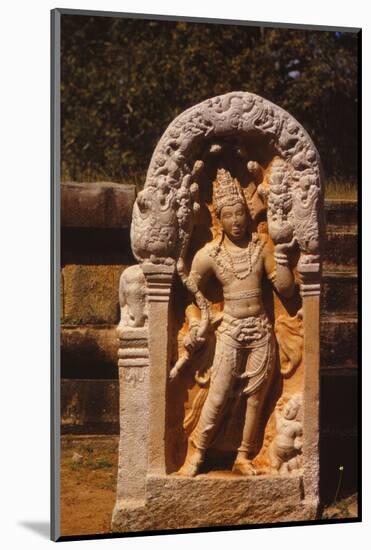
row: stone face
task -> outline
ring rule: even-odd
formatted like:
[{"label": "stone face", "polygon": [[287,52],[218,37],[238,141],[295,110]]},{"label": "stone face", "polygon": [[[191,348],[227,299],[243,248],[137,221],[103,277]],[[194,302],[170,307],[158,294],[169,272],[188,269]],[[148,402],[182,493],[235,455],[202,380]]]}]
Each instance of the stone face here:
[{"label": "stone face", "polygon": [[76,265],[71,264],[65,266],[62,270],[63,304],[62,319],[62,324],[70,324],[75,325],[82,324],[117,323],[119,318],[118,284],[123,269],[123,265]]},{"label": "stone face", "polygon": [[172,530],[182,528],[188,529],[215,526],[248,525],[263,523],[274,523],[282,521],[299,521],[315,519],[315,513],[309,503],[305,503],[301,498],[302,490],[302,477],[292,476],[271,478],[267,477],[251,477],[243,478],[225,473],[221,475],[201,475],[196,478],[190,478],[174,476],[148,476],[146,486],[146,505],[132,510],[125,506],[125,501],[117,502],[113,515],[112,530],[125,532],[147,530]]},{"label": "stone face", "polygon": [[120,184],[108,182],[80,183],[74,182],[63,182],[61,185],[61,225],[67,227],[121,228],[125,228],[130,227],[131,213],[135,198],[136,192],[134,185]]},{"label": "stone face", "polygon": [[131,231],[132,250],[140,265],[124,272],[120,285],[119,364],[120,374],[120,436],[117,499],[112,521],[113,531],[133,531],[267,523],[315,519],[319,503],[319,419],[320,285],[323,218],[322,172],[318,153],[306,132],[287,112],[252,93],[234,92],[205,101],[187,110],[171,123],[157,145],[148,170],[145,185],[134,204]]}]

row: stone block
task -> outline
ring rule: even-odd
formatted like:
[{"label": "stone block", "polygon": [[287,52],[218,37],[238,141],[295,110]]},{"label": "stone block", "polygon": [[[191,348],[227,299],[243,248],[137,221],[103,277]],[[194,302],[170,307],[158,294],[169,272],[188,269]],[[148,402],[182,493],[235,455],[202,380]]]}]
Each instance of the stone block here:
[{"label": "stone block", "polygon": [[124,229],[110,228],[88,228],[62,227],[61,236],[61,262],[62,266],[70,264],[83,265],[129,265],[136,263],[131,251],[130,242],[130,232],[128,228]]},{"label": "stone block", "polygon": [[101,327],[99,328],[92,326],[62,327],[61,334],[61,374],[62,378],[92,378],[115,379],[118,377],[117,372],[118,350],[118,341],[115,327]]},{"label": "stone block", "polygon": [[324,368],[321,372],[321,405],[320,409],[321,425],[321,431],[342,434],[353,434],[357,432],[358,419],[357,416],[359,390],[357,369]]},{"label": "stone block", "polygon": [[217,526],[246,525],[315,519],[315,509],[302,499],[302,476],[275,477],[265,476],[247,477],[235,476],[227,472],[216,472],[191,478],[174,475],[168,476],[148,476],[146,487],[146,506],[132,508],[126,507],[124,500],[117,501],[113,514],[112,531],[128,532],[146,530],[166,530],[187,529]]},{"label": "stone block", "polygon": [[88,434],[114,434],[119,432],[119,398],[118,381],[112,380],[70,380],[61,379],[61,432],[77,434],[81,433]]},{"label": "stone block", "polygon": [[78,183],[76,182],[63,182],[61,185],[61,225],[68,227],[118,228],[122,228],[129,227],[131,222],[131,214],[136,194],[136,190],[134,185],[122,184],[107,182]]},{"label": "stone block", "polygon": [[340,266],[344,265],[347,266],[354,266],[357,264],[358,248],[358,237],[356,231],[353,230],[349,231],[329,231],[328,229],[326,236],[324,251],[324,258],[326,262]]},{"label": "stone block", "polygon": [[325,271],[322,278],[321,311],[324,313],[357,313],[358,297],[358,283],[356,271]]},{"label": "stone block", "polygon": [[351,200],[336,200],[325,200],[325,208],[326,226],[336,226],[339,228],[344,228],[352,226],[356,228],[358,221],[358,208],[357,201]]},{"label": "stone block", "polygon": [[63,302],[62,323],[74,325],[85,324],[97,324],[101,323],[108,324],[118,323],[119,319],[118,288],[120,276],[125,267],[121,265],[75,265],[66,265],[62,270]]},{"label": "stone block", "polygon": [[321,321],[321,367],[327,367],[331,366],[340,367],[352,367],[357,366],[357,358],[358,324],[356,316],[351,314],[348,315],[344,314],[340,315],[335,314],[331,315],[323,315]]}]

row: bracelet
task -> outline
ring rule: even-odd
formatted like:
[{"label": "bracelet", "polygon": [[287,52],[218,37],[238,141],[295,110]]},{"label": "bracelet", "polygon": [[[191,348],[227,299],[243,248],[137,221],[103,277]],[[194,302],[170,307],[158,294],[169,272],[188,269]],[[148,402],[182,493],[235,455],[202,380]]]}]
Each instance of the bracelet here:
[{"label": "bracelet", "polygon": [[284,253],[275,251],[274,253],[274,257],[277,264],[283,266],[288,266],[289,264],[287,255]]}]

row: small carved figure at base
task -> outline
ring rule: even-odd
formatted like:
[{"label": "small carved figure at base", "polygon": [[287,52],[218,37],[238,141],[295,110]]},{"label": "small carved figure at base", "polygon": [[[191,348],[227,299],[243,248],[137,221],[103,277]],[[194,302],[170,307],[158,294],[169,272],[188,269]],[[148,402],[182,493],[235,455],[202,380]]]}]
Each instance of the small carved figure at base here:
[{"label": "small carved figure at base", "polygon": [[283,414],[277,411],[275,413],[277,433],[270,446],[269,453],[272,473],[278,473],[283,476],[301,468],[302,464],[301,450],[302,448],[302,435],[303,431],[300,417],[302,401],[301,394],[296,394],[287,402],[283,409]]}]

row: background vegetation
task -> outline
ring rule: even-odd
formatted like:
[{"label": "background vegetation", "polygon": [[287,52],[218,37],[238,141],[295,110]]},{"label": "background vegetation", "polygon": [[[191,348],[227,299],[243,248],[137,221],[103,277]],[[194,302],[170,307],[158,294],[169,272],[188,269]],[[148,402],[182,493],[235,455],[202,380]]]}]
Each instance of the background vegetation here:
[{"label": "background vegetation", "polygon": [[62,121],[62,179],[86,181],[100,179],[144,183],[145,173],[157,141],[173,118],[187,108],[209,97],[235,90],[245,90],[259,94],[286,109],[306,128],[319,150],[327,178],[352,188],[357,180],[357,35],[353,33],[276,29],[235,25],[194,23],[99,17],[62,15],[62,79],[61,83]]}]

